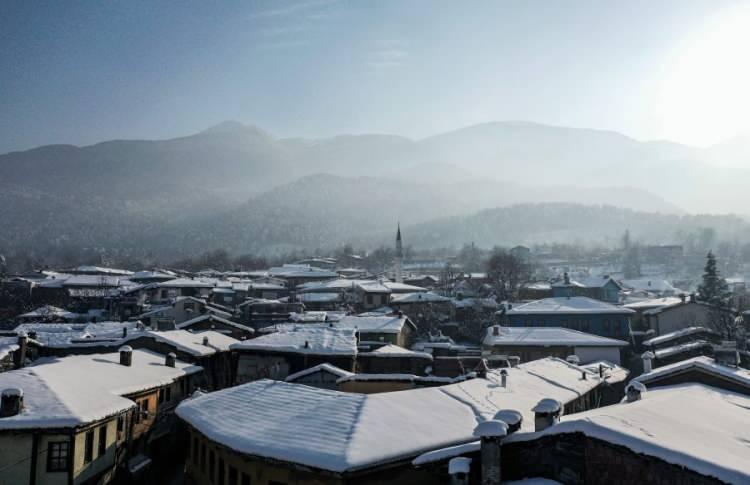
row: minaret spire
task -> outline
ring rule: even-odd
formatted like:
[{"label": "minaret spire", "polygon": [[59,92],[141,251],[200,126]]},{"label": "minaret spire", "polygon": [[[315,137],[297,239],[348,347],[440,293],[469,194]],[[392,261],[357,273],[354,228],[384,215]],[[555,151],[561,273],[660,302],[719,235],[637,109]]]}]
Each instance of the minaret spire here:
[{"label": "minaret spire", "polygon": [[400,221],[397,225],[396,245],[395,278],[396,282],[401,283],[403,282],[402,270],[403,258],[403,253],[402,238],[400,228]]}]

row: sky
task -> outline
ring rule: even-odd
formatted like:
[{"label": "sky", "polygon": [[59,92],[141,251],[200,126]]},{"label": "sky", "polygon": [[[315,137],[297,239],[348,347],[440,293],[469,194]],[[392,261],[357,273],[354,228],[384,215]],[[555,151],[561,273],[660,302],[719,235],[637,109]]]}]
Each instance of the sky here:
[{"label": "sky", "polygon": [[750,131],[750,55],[750,2],[711,0],[610,1],[564,0],[475,1],[409,0],[336,1],[328,0],[211,2],[197,1],[49,1],[3,0],[0,4],[0,153],[54,143],[88,144],[116,138],[160,139],[190,134],[228,119],[256,125],[276,136],[326,137],[344,133],[391,133],[416,138],[488,121],[523,120],[559,125],[614,130],[641,140],[664,139],[703,147]]}]

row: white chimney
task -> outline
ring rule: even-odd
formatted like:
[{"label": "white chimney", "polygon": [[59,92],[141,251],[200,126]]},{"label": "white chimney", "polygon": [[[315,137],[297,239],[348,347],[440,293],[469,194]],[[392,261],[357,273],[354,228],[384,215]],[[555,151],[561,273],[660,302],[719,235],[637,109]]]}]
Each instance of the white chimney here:
[{"label": "white chimney", "polygon": [[652,372],[653,367],[652,366],[652,362],[655,357],[654,353],[650,351],[646,351],[646,352],[642,354],[643,366],[643,373],[648,373]]},{"label": "white chimney", "polygon": [[502,440],[507,434],[508,427],[506,423],[495,419],[479,423],[474,430],[474,436],[480,438],[481,446],[481,481],[482,485],[500,485],[502,482],[501,475],[501,444]]},{"label": "white chimney", "polygon": [[0,418],[8,417],[18,415],[23,408],[23,390],[20,388],[7,388],[1,392],[0,413]]}]

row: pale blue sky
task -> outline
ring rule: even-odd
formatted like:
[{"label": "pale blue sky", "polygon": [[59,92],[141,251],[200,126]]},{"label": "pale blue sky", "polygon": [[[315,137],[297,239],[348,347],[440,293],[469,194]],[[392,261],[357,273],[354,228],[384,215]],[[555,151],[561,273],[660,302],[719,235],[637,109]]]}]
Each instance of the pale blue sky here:
[{"label": "pale blue sky", "polygon": [[[708,144],[746,130],[746,60],[739,55],[747,50],[750,34],[723,35],[747,30],[736,25],[750,9],[750,3],[713,0],[611,1],[454,1],[392,0],[351,2],[328,0],[225,2],[181,1],[76,2],[5,0],[0,3],[0,152],[50,143],[86,144],[113,138],[163,138],[191,133],[230,118],[259,126],[278,136],[327,136],[343,133],[379,132],[418,137],[490,120],[519,120],[616,130],[640,139],[667,138],[687,143]],[[699,74],[706,59],[715,59],[716,49],[726,53],[712,66],[714,77]],[[724,79],[736,79],[736,85],[724,85]]]}]

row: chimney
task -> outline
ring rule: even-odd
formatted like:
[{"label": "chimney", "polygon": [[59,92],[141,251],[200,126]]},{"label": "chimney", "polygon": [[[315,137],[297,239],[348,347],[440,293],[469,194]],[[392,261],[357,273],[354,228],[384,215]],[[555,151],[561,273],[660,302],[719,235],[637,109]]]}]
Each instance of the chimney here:
[{"label": "chimney", "polygon": [[208,336],[204,336],[202,340],[202,345],[207,346],[209,345],[209,340]]},{"label": "chimney", "polygon": [[476,374],[478,378],[482,378],[485,379],[487,378],[487,371],[489,370],[485,359],[481,359],[477,366],[475,367],[474,371]]},{"label": "chimney", "polygon": [[502,439],[508,434],[508,427],[505,422],[498,420],[492,420],[479,423],[474,430],[474,436],[480,438],[481,446],[481,485],[501,485],[501,445]]},{"label": "chimney", "polygon": [[599,377],[601,379],[605,378],[604,377],[604,366],[600,363],[598,367]]},{"label": "chimney", "polygon": [[451,477],[450,485],[468,485],[471,463],[472,462],[471,458],[465,457],[454,457],[449,462],[448,470]]},{"label": "chimney", "polygon": [[508,362],[509,362],[511,367],[513,368],[517,367],[520,363],[520,357],[518,356],[509,356],[508,358]]},{"label": "chimney", "polygon": [[128,334],[128,330],[127,327],[123,327],[122,332],[122,338],[126,338]]},{"label": "chimney", "polygon": [[580,358],[576,355],[571,355],[566,358],[566,360],[567,362],[574,365],[579,365],[580,363]]},{"label": "chimney", "polygon": [[165,364],[166,366],[174,368],[176,365],[176,354],[172,352],[171,352],[166,355]]},{"label": "chimney", "polygon": [[684,293],[680,293],[679,297],[681,301],[682,304],[686,303],[686,295]]},{"label": "chimney", "polygon": [[500,334],[500,327],[496,325],[494,326],[493,327],[493,336],[499,336]]},{"label": "chimney", "polygon": [[557,423],[560,417],[562,406],[560,402],[554,399],[546,398],[539,401],[537,405],[532,410],[535,414],[535,431],[540,432]]},{"label": "chimney", "polygon": [[304,344],[304,348],[307,349],[311,348],[310,347],[309,341],[306,340]]},{"label": "chimney", "polygon": [[506,370],[504,369],[503,368],[500,372],[501,378],[501,385],[504,389],[507,385],[507,376],[508,374]]},{"label": "chimney", "polygon": [[522,424],[523,418],[522,414],[516,410],[510,409],[503,409],[496,413],[493,419],[501,421],[505,423],[508,427],[507,431],[509,435],[519,430]]},{"label": "chimney", "polygon": [[642,354],[643,366],[643,373],[649,373],[653,370],[652,362],[655,357],[654,353],[650,351],[647,351]]},{"label": "chimney", "polygon": [[18,415],[23,408],[23,390],[20,388],[7,388],[1,392],[0,411],[0,418],[8,417]]},{"label": "chimney", "polygon": [[119,348],[120,360],[120,364],[126,366],[132,366],[132,350],[133,350],[130,346],[126,345]]},{"label": "chimney", "polygon": [[565,285],[569,285],[570,284],[570,280],[568,272],[564,272],[564,283]]},{"label": "chimney", "polygon": [[587,380],[587,374],[586,370],[582,370],[582,380]]},{"label": "chimney", "polygon": [[18,369],[24,367],[26,358],[27,345],[28,337],[25,335],[18,335],[18,348],[13,355],[14,363],[14,368]]},{"label": "chimney", "polygon": [[626,398],[627,402],[632,402],[639,401],[641,398],[643,393],[645,393],[647,389],[645,385],[638,381],[631,381],[626,388]]}]

